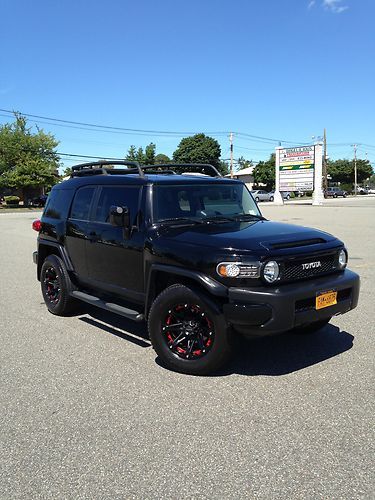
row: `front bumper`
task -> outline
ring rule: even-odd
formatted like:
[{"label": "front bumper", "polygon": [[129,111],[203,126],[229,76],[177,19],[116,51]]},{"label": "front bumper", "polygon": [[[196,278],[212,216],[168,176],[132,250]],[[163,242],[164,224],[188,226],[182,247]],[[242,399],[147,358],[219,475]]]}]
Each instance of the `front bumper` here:
[{"label": "front bumper", "polygon": [[[287,331],[297,326],[322,320],[347,312],[357,306],[360,286],[360,280],[358,274],[346,269],[344,272],[307,281],[290,284],[272,288],[268,287],[248,288],[228,288],[229,303],[223,305],[223,310],[227,321],[239,332],[251,336],[263,336],[275,334]],[[317,293],[333,289],[337,291],[337,304],[319,310],[315,310],[315,299]]]}]

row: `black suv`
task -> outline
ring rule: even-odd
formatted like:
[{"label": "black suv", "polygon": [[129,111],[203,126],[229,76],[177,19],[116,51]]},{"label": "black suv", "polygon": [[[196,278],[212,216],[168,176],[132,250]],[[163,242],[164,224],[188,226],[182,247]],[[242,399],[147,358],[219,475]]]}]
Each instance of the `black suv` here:
[{"label": "black suv", "polygon": [[[141,167],[136,162],[91,162],[73,167],[72,177],[55,186],[50,193],[41,221],[34,221],[34,227],[38,232],[38,250],[34,257],[45,303],[52,314],[65,315],[78,299],[137,321],[147,321],[152,345],[164,364],[173,369],[190,374],[206,374],[222,366],[229,356],[235,331],[253,338],[297,329],[301,332],[312,332],[326,324],[332,316],[344,313],[356,307],[359,293],[359,276],[346,269],[347,252],[342,242],[325,232],[266,220],[243,182],[224,178],[210,165],[172,164]],[[124,168],[113,168],[119,164]]]}]

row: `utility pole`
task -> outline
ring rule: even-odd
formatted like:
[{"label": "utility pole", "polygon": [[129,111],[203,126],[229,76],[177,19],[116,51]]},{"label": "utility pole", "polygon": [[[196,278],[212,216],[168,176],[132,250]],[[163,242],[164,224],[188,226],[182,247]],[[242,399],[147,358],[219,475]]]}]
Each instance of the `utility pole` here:
[{"label": "utility pole", "polygon": [[230,177],[233,178],[233,134],[234,133],[230,132],[230,138],[229,136],[230,142]]},{"label": "utility pole", "polygon": [[357,144],[353,144],[354,152],[354,195],[357,196]]},{"label": "utility pole", "polygon": [[326,191],[328,186],[327,177],[327,145],[326,134],[326,130],[324,127],[324,135],[323,140],[324,144],[323,157],[323,192],[325,192]]}]

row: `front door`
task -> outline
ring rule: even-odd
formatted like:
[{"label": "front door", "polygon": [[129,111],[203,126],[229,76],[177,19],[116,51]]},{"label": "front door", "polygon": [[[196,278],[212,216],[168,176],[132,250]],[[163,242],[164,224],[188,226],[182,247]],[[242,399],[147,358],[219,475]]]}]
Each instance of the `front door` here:
[{"label": "front door", "polygon": [[[143,255],[144,237],[138,226],[139,222],[139,211],[141,191],[141,186],[103,186],[98,194],[96,206],[93,211],[92,218],[89,225],[89,240],[87,246],[87,258],[90,281],[96,286],[106,290],[120,293],[130,299],[136,299],[138,295],[144,291],[143,274]],[[124,239],[124,228],[112,226],[109,221],[110,206],[128,207],[133,228],[129,239]]]}]

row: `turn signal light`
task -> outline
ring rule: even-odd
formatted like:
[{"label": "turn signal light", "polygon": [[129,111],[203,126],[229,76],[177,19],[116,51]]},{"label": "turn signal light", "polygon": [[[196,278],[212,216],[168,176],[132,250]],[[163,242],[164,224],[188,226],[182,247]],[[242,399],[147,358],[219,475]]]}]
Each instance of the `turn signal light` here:
[{"label": "turn signal light", "polygon": [[37,219],[32,222],[32,229],[38,232],[40,232],[41,228],[41,221],[38,219]]}]

